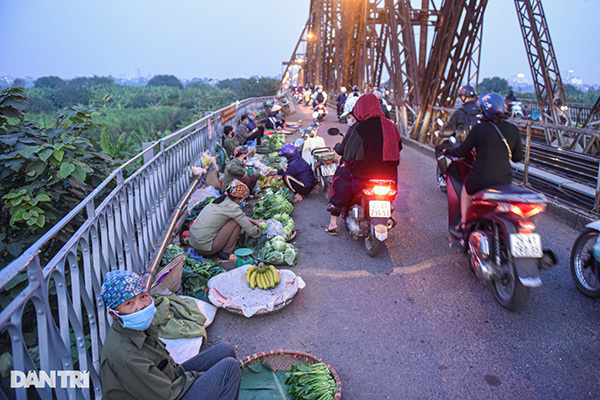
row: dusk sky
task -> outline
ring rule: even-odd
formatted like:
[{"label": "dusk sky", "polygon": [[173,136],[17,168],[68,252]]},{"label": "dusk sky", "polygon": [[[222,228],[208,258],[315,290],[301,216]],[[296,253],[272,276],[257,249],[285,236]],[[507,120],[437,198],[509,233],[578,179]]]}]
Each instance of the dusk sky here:
[{"label": "dusk sky", "polygon": [[[308,16],[310,0],[224,0],[218,1],[192,0],[102,0],[0,0],[0,76],[33,77],[56,75],[66,79],[78,76],[109,75],[116,77],[135,77],[138,69],[141,76],[172,74],[180,78],[206,77],[219,79],[257,76],[277,76],[283,72],[281,63],[289,59]],[[586,83],[600,83],[600,53],[596,50],[600,39],[600,0],[544,0],[543,4],[561,73],[564,78],[570,69]],[[496,76],[508,78],[521,72],[529,82],[531,78],[514,4],[512,0],[490,0],[486,10],[480,78]]]}]

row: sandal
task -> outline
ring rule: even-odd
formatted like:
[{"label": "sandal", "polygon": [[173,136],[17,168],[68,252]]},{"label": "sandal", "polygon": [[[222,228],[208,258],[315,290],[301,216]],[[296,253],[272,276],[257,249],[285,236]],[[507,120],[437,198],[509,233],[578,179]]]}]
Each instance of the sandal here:
[{"label": "sandal", "polygon": [[330,235],[334,236],[338,236],[339,235],[338,228],[334,228],[330,229],[328,228],[324,231]]},{"label": "sandal", "polygon": [[455,227],[456,231],[460,233],[464,233],[466,229],[466,223],[460,223]]}]

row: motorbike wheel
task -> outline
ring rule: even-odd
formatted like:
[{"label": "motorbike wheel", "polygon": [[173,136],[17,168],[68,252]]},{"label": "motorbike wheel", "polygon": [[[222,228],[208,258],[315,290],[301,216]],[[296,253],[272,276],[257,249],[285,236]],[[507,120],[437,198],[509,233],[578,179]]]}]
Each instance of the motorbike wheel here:
[{"label": "motorbike wheel", "polygon": [[371,225],[368,236],[364,237],[363,244],[363,249],[367,255],[371,257],[375,257],[378,253],[380,249],[382,242],[378,240],[375,236],[374,227]]},{"label": "motorbike wheel", "polygon": [[518,278],[515,272],[515,268],[511,260],[509,264],[509,271],[504,277],[494,280],[493,285],[494,293],[497,300],[502,306],[510,311],[518,311],[525,307],[528,301],[530,294],[530,288],[523,285]]},{"label": "motorbike wheel", "polygon": [[592,251],[594,245],[600,233],[597,230],[588,228],[579,235],[574,244],[571,252],[570,267],[572,277],[579,291],[591,298],[600,298],[600,293],[599,270],[600,266],[593,256]]},{"label": "motorbike wheel", "polygon": [[446,193],[447,191],[446,182],[445,178],[440,172],[439,166],[440,165],[436,166],[436,174],[437,184],[440,189],[443,193]]}]

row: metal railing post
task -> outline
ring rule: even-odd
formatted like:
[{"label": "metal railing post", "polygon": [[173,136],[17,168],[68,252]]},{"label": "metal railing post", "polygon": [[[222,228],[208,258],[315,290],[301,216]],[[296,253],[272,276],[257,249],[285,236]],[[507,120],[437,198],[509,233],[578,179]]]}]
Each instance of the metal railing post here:
[{"label": "metal railing post", "polygon": [[526,148],[524,166],[524,172],[523,182],[526,187],[529,183],[528,182],[528,174],[530,159],[531,137],[532,132],[531,131],[531,122],[527,122],[526,127]]}]

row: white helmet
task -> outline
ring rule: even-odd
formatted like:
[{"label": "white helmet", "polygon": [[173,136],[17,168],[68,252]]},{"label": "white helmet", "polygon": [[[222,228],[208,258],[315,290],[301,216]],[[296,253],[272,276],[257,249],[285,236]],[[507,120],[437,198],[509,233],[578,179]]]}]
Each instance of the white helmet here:
[{"label": "white helmet", "polygon": [[354,96],[350,96],[346,101],[344,107],[344,112],[342,113],[340,117],[345,117],[350,113],[352,112],[355,105],[359,97]]},{"label": "white helmet", "polygon": [[345,87],[341,87],[341,93],[344,94],[348,91],[347,90]]}]

